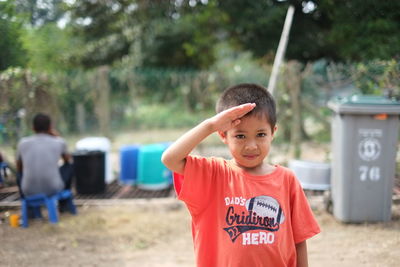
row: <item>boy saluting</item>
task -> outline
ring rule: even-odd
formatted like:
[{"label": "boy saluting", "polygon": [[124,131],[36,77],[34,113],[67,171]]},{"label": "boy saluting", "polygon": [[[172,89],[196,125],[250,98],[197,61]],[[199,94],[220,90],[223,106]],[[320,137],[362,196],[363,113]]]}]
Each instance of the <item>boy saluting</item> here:
[{"label": "boy saluting", "polygon": [[[254,84],[239,84],[225,90],[217,104],[217,114],[205,120],[182,136],[165,151],[162,157],[163,163],[174,172],[183,175],[183,183],[177,198],[185,202],[192,217],[192,230],[198,267],[215,267],[308,266],[306,240],[320,232],[319,227],[313,215],[301,186],[291,171],[282,166],[268,164],[265,159],[269,153],[276,129],[276,111],[274,99],[264,87]],[[214,157],[208,158],[188,155],[201,141],[216,131],[230,150],[233,160],[228,160]]]}]

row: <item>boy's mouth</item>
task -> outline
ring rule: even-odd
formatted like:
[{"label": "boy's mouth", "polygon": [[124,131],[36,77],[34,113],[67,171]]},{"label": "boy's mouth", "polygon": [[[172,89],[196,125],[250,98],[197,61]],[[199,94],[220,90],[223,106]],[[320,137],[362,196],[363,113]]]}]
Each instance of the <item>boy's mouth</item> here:
[{"label": "boy's mouth", "polygon": [[258,155],[254,155],[256,154],[252,155],[243,155],[243,157],[249,160],[252,160],[258,157]]}]

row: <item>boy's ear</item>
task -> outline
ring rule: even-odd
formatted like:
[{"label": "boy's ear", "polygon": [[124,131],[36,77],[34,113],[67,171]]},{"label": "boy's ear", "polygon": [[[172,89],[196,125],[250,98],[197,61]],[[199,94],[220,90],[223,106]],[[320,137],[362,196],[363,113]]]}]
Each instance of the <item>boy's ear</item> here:
[{"label": "boy's ear", "polygon": [[278,129],[277,125],[276,127],[275,125],[274,128],[272,132],[272,138],[274,138],[275,134]]},{"label": "boy's ear", "polygon": [[226,132],[218,131],[218,134],[223,143],[227,144],[226,143]]}]

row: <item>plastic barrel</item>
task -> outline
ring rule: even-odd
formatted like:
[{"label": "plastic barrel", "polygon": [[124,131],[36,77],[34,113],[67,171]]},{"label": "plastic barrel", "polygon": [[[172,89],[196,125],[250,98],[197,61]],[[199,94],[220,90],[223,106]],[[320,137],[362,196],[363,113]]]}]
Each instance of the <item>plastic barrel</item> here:
[{"label": "plastic barrel", "polygon": [[136,183],[137,175],[138,156],[140,147],[139,145],[128,145],[120,148],[120,182],[123,184],[129,185],[133,185]]},{"label": "plastic barrel", "polygon": [[172,182],[172,173],[165,166],[161,161],[162,152],[163,153],[167,146],[164,142],[163,144],[157,144],[145,145],[140,148],[138,156],[138,169],[137,186],[142,189],[151,190],[160,190],[168,188]]},{"label": "plastic barrel", "polygon": [[78,151],[73,154],[74,163],[75,181],[75,185],[76,191],[80,194],[92,194],[101,193],[105,191],[105,153],[102,151]]},{"label": "plastic barrel", "polygon": [[76,148],[79,152],[80,150],[89,151],[103,151],[105,154],[105,179],[106,183],[110,184],[114,179],[115,178],[112,172],[112,166],[110,154],[111,148],[111,143],[109,139],[105,137],[85,137],[77,142],[76,144]]}]

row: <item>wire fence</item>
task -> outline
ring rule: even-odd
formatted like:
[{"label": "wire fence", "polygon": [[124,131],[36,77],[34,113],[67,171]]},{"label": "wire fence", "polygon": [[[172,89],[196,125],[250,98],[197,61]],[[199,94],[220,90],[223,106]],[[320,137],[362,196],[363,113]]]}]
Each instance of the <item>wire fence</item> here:
[{"label": "wire fence", "polygon": [[[246,67],[233,64],[223,68],[204,71],[194,70],[160,69],[104,66],[93,70],[80,70],[52,73],[37,73],[24,69],[8,69],[0,74],[0,143],[15,143],[20,137],[30,133],[30,122],[35,112],[44,112],[51,115],[57,128],[64,134],[92,132],[99,132],[108,136],[112,130],[118,130],[127,127],[141,128],[152,127],[179,127],[192,126],[205,116],[213,113],[216,100],[224,88],[239,82],[253,82],[267,86],[270,66],[256,66]],[[323,126],[329,113],[326,109],[326,102],[333,97],[350,95],[355,93],[372,94],[380,94],[395,97],[400,95],[400,63],[396,61],[375,61],[353,64],[339,64],[321,60],[313,63],[305,64],[297,62],[287,62],[281,70],[275,96],[278,102],[279,120],[289,122],[285,130],[290,134],[290,122],[293,117],[291,87],[298,86],[302,101],[301,105],[306,106],[303,116],[305,120],[311,120]]]}]

